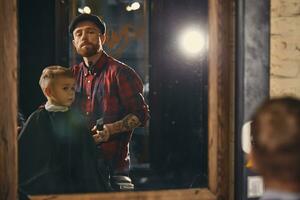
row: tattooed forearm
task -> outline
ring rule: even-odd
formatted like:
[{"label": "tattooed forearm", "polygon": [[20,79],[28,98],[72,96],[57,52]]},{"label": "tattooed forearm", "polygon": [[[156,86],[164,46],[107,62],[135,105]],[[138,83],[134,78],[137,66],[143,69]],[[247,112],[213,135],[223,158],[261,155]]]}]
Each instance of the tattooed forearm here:
[{"label": "tattooed forearm", "polygon": [[126,116],[125,117],[122,121],[123,121],[123,125],[125,129],[130,130],[131,130],[139,126],[141,123],[138,118],[134,115],[132,114],[130,114]]},{"label": "tattooed forearm", "polygon": [[130,131],[137,127],[141,124],[140,120],[135,115],[131,114],[130,114],[126,116],[121,120],[110,124],[106,124],[105,126],[108,130],[110,134],[114,134],[122,132]]}]

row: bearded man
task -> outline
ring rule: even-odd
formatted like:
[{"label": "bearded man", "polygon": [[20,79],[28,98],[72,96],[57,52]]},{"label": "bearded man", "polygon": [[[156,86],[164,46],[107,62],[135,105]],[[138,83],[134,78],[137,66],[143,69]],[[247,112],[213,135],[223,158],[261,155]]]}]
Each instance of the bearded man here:
[{"label": "bearded man", "polygon": [[[69,27],[69,31],[73,38],[73,44],[78,54],[83,57],[83,62],[72,67],[76,80],[76,99],[74,104],[86,117],[90,128],[94,134],[93,136],[95,141],[101,149],[104,157],[109,166],[111,177],[128,176],[130,160],[129,153],[129,144],[133,131],[136,127],[145,125],[149,117],[148,105],[145,102],[143,95],[143,84],[140,78],[132,68],[108,55],[102,48],[106,38],[106,25],[98,16],[90,14],[81,14],[72,21]],[[103,122],[103,126],[97,128],[96,124],[99,119]]]}]

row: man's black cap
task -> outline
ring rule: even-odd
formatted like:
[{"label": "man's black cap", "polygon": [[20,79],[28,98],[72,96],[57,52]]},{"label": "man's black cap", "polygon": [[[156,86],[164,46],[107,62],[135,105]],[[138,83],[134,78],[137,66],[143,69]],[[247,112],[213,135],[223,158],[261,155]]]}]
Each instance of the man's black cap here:
[{"label": "man's black cap", "polygon": [[72,22],[70,23],[69,27],[69,31],[72,36],[74,30],[79,23],[85,21],[89,21],[95,24],[100,30],[102,34],[105,34],[106,28],[105,22],[101,20],[98,16],[90,14],[89,14],[83,13],[85,14],[81,14],[74,18]]}]

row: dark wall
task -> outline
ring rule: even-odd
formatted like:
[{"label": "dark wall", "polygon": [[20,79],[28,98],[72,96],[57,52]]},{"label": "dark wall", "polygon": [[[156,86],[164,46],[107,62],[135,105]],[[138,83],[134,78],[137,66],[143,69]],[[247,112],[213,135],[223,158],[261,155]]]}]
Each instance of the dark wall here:
[{"label": "dark wall", "polygon": [[19,39],[19,109],[27,116],[43,103],[47,100],[43,95],[38,83],[42,70],[47,66],[56,64],[67,65],[68,59],[68,36],[67,32],[68,13],[61,8],[67,8],[67,1],[59,1],[51,0],[53,1],[28,0],[24,1],[20,0],[18,2]]},{"label": "dark wall", "polygon": [[19,85],[19,106],[22,111],[27,116],[46,100],[43,95],[38,83],[43,68],[48,65],[54,64],[54,31],[55,33],[54,24],[54,1],[27,0],[25,1],[20,0],[19,3],[19,65],[20,80]]},{"label": "dark wall", "polygon": [[151,9],[150,18],[150,62],[151,66],[150,71],[150,109],[151,113],[150,130],[150,146],[151,164],[153,168],[159,171],[163,174],[168,173],[175,174],[175,181],[183,181],[179,178],[190,172],[195,178],[198,174],[202,181],[206,182],[207,168],[207,94],[207,45],[201,55],[193,58],[189,57],[182,53],[177,41],[178,37],[186,26],[193,24],[202,29],[207,40],[208,25],[208,6],[206,0],[172,1],[174,0],[152,0],[150,5]]}]

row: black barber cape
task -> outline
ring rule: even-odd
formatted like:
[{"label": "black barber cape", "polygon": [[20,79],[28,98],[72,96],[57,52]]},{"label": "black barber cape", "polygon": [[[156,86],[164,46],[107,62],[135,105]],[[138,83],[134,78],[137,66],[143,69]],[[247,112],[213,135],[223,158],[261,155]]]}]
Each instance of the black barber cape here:
[{"label": "black barber cape", "polygon": [[40,108],[32,114],[26,122],[18,139],[19,179],[19,189],[28,194],[49,194],[72,193],[99,192],[109,190],[107,183],[105,172],[101,171],[97,161],[98,151],[92,137],[89,133],[84,119],[76,112],[72,110],[65,112],[49,112],[44,108]]}]

